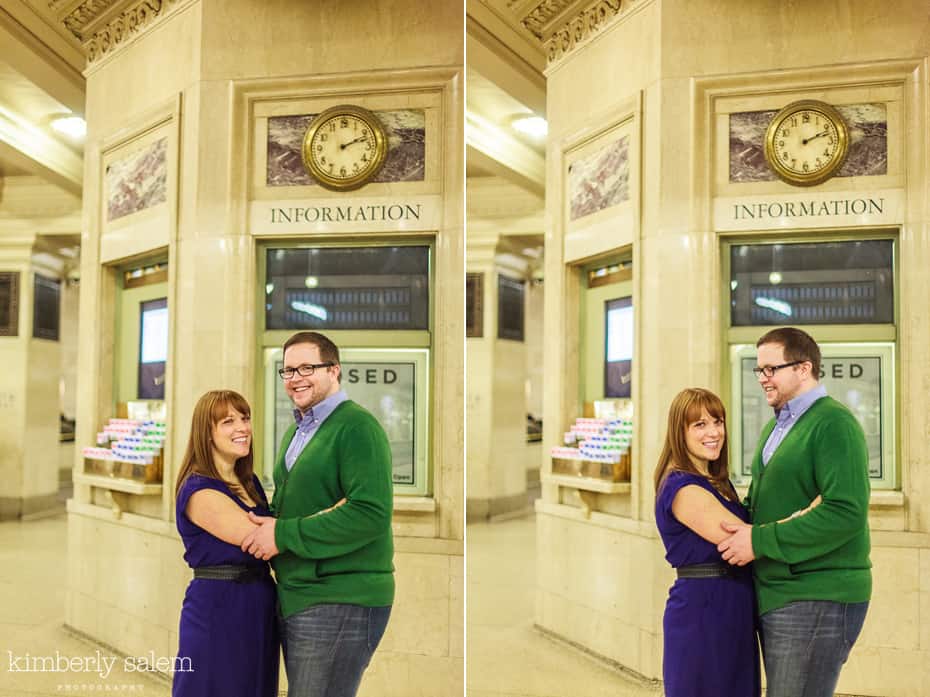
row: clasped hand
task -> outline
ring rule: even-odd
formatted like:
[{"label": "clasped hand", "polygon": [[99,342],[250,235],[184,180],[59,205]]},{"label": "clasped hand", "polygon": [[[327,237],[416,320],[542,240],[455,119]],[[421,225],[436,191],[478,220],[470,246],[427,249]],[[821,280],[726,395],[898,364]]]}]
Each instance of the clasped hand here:
[{"label": "clasped hand", "polygon": [[275,543],[275,531],[276,519],[268,516],[259,516],[252,512],[248,513],[250,522],[257,526],[244,539],[241,545],[241,550],[259,559],[268,560],[280,552]]},{"label": "clasped hand", "polygon": [[751,535],[752,526],[744,523],[735,523],[721,522],[721,528],[731,535],[718,544],[717,548],[723,559],[732,565],[744,566],[755,559]]},{"label": "clasped hand", "polygon": [[[250,511],[248,514],[250,522],[257,526],[243,540],[241,544],[242,551],[262,560],[269,560],[280,552],[275,543],[275,533],[276,519],[268,516],[259,516]],[[317,515],[331,511],[345,504],[347,499],[343,498],[331,507],[320,511]]]},{"label": "clasped hand", "polygon": [[[721,528],[731,535],[718,544],[717,548],[723,559],[732,565],[743,566],[755,559],[751,534],[752,526],[745,523],[733,523],[721,522]],[[821,504],[823,500],[822,496],[818,494],[807,507],[796,512],[778,522],[783,523],[806,514]]]}]

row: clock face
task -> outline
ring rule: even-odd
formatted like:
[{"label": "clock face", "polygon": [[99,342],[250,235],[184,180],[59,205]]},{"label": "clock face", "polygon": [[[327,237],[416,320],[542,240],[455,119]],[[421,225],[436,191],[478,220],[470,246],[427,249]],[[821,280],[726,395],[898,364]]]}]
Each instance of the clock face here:
[{"label": "clock face", "polygon": [[303,159],[310,173],[323,185],[330,189],[345,190],[357,188],[369,181],[381,169],[387,150],[387,143],[383,128],[375,116],[366,110],[357,107],[341,106],[327,110],[314,119],[305,135],[303,145]]},{"label": "clock face", "polygon": [[820,183],[836,172],[845,159],[848,145],[848,133],[841,115],[828,105],[820,102],[804,101],[790,105],[778,113],[768,127],[765,144],[765,155],[771,167],[779,177],[791,184],[810,186]]}]

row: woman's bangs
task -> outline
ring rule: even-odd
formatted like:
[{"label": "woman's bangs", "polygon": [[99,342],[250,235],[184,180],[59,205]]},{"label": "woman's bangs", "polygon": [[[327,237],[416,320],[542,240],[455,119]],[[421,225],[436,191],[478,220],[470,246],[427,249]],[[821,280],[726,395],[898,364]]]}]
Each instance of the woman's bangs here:
[{"label": "woman's bangs", "polygon": [[229,391],[220,391],[217,395],[211,410],[212,423],[217,424],[228,415],[232,411],[236,411],[246,417],[250,417],[250,408],[248,403],[242,396],[235,392]]},{"label": "woman's bangs", "polygon": [[688,405],[685,412],[687,423],[691,424],[700,420],[704,409],[713,418],[725,421],[725,410],[723,404],[716,396],[709,392],[702,392],[693,397]]}]

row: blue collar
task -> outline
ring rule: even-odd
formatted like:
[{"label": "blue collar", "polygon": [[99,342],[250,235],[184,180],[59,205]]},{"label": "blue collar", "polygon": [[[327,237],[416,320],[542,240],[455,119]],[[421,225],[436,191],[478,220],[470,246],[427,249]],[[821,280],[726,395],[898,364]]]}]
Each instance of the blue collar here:
[{"label": "blue collar", "polygon": [[827,392],[825,386],[818,384],[817,386],[798,396],[786,403],[781,409],[776,411],[776,419],[781,422],[798,417],[808,410],[818,399],[827,396]]},{"label": "blue collar", "polygon": [[317,404],[312,406],[307,410],[306,414],[302,414],[299,409],[293,409],[293,413],[295,421],[299,427],[308,427],[315,423],[321,422],[327,418],[340,404],[348,399],[346,394],[342,389],[325,398]]}]

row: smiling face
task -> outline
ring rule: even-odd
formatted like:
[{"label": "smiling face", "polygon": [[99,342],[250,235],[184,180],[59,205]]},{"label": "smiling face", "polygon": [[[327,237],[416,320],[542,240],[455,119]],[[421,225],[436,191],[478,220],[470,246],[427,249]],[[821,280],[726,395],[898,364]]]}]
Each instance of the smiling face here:
[{"label": "smiling face", "polygon": [[[760,385],[764,391],[766,400],[769,406],[776,410],[780,410],[788,402],[801,394],[810,387],[807,379],[810,374],[810,363],[805,362],[798,365],[779,368],[770,378],[761,373],[758,378]],[[757,352],[757,366],[762,367],[774,367],[790,362],[785,356],[784,346],[777,343],[766,343],[759,346]]]},{"label": "smiling face", "polygon": [[[338,379],[340,369],[338,365],[324,368],[318,368],[309,376],[302,376],[296,371],[291,379],[284,381],[285,390],[295,407],[304,413],[311,407],[317,404],[327,397],[336,393],[340,387]],[[324,362],[321,357],[319,347],[314,344],[306,343],[299,343],[288,347],[285,352],[283,367],[294,369],[304,365],[312,365]]]},{"label": "smiling face", "polygon": [[233,465],[239,459],[247,456],[250,451],[252,436],[252,427],[250,417],[229,406],[229,408],[226,415],[213,425],[211,438],[214,460]]},{"label": "smiling face", "polygon": [[700,417],[696,420],[688,423],[685,433],[685,442],[689,456],[696,466],[705,472],[708,468],[708,463],[719,458],[725,442],[725,425],[723,419],[711,416],[706,408],[702,407]]}]

